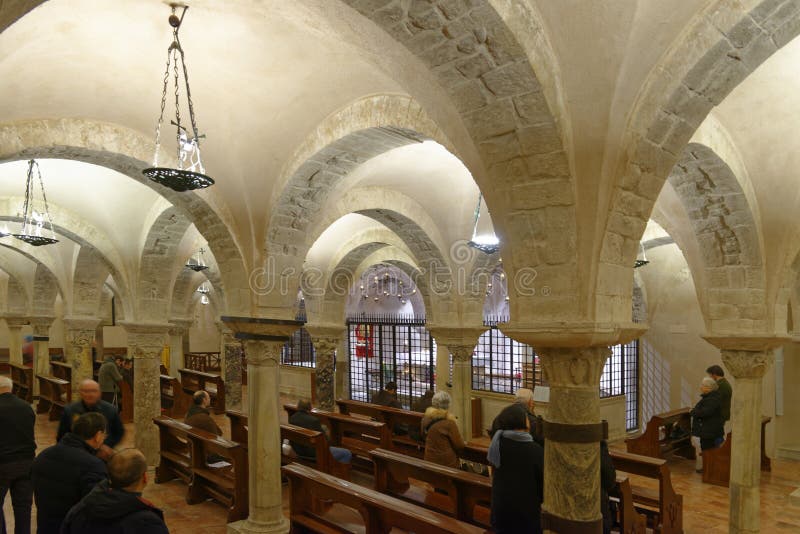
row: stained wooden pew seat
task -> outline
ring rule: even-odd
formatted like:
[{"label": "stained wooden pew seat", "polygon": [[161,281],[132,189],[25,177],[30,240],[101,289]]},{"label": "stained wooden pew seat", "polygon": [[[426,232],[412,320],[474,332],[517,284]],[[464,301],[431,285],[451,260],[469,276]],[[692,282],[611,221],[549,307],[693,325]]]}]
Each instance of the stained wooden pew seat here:
[{"label": "stained wooden pew seat", "polygon": [[[424,443],[413,436],[419,435],[423,413],[353,400],[339,399],[336,402],[341,414],[350,415],[357,415],[370,418],[387,424],[392,433],[393,449],[400,452],[420,458],[424,458]],[[407,433],[399,433],[398,428],[409,432]]]},{"label": "stained wooden pew seat", "polygon": [[360,514],[366,533],[388,533],[393,527],[410,532],[423,533],[484,534],[485,529],[467,524],[447,516],[342,480],[300,464],[294,463],[281,468],[283,473],[290,482],[290,519],[292,532],[345,533],[351,530],[334,522],[318,510],[328,508],[318,505],[320,500],[341,504],[354,509]]},{"label": "stained wooden pew seat", "polygon": [[181,386],[191,394],[200,390],[204,390],[208,392],[211,399],[211,407],[216,414],[223,414],[225,411],[225,386],[224,381],[219,374],[197,371],[190,369],[179,369]]},{"label": "stained wooden pew seat", "polygon": [[[691,442],[691,423],[690,408],[685,407],[652,416],[645,429],[641,435],[625,439],[627,452],[657,458],[664,458],[670,453],[674,453],[685,458],[695,459],[695,452]],[[673,431],[678,430],[677,435],[673,436]],[[659,437],[663,433],[664,438]]]}]

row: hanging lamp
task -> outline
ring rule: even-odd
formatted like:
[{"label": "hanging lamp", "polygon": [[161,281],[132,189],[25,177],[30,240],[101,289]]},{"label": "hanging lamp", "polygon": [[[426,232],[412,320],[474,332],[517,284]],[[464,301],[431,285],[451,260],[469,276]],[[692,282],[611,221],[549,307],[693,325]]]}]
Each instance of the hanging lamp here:
[{"label": "hanging lamp", "polygon": [[[31,159],[28,163],[24,205],[23,210],[23,220],[20,233],[11,235],[33,246],[40,246],[57,243],[46,197],[39,165],[35,160]],[[43,213],[36,209],[36,197],[35,193],[36,183],[34,179],[34,168],[35,166],[41,197],[41,209],[43,206]],[[51,235],[42,235],[43,230]]]},{"label": "hanging lamp", "polygon": [[641,258],[637,258],[634,264],[634,268],[638,268],[648,264],[649,262],[646,257],[645,250],[643,243],[640,242],[640,246]]},{"label": "hanging lamp", "polygon": [[[209,187],[215,183],[213,179],[205,174],[205,170],[201,160],[200,147],[200,139],[206,137],[198,132],[184,52],[179,40],[179,30],[188,6],[180,6],[173,4],[169,23],[173,30],[173,41],[168,48],[166,70],[164,75],[160,114],[157,125],[153,167],[145,169],[142,173],[151,180],[179,192]],[[176,128],[177,158],[178,168],[160,167],[158,161],[161,139],[161,129],[164,118],[170,74],[170,66],[173,72],[175,103],[175,120],[170,121]],[[191,131],[187,130],[181,123],[180,104],[180,87],[179,62],[181,67],[188,105]],[[184,7],[180,17],[176,15],[176,7]]]},{"label": "hanging lamp", "polygon": [[211,291],[206,282],[204,281],[195,291],[201,294],[200,300],[201,304],[206,305],[209,303],[209,299],[208,294]]},{"label": "hanging lamp", "polygon": [[478,235],[478,224],[480,216],[482,197],[482,193],[479,193],[479,199],[474,214],[474,223],[473,227],[472,238],[468,243],[469,246],[477,249],[487,254],[492,254],[497,252],[500,247],[499,240],[492,229],[490,233]]},{"label": "hanging lamp", "polygon": [[208,269],[208,267],[205,263],[203,258],[204,248],[201,247],[198,252],[196,258],[190,258],[185,265],[185,267],[194,271],[199,272],[204,271]]}]

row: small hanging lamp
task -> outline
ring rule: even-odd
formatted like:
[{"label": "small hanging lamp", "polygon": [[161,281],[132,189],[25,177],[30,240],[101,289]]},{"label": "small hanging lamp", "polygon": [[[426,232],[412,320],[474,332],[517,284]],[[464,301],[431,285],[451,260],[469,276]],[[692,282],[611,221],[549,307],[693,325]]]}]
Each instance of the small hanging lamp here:
[{"label": "small hanging lamp", "polygon": [[[167,62],[162,92],[161,109],[156,129],[155,153],[153,167],[144,170],[143,174],[153,181],[179,192],[209,187],[215,183],[213,179],[206,175],[201,159],[200,148],[200,139],[206,136],[199,134],[190,90],[187,67],[185,61],[184,51],[179,40],[179,30],[188,6],[184,6],[180,18],[175,14],[177,5],[173,4],[169,23],[173,30],[173,41],[167,50]],[[158,160],[161,141],[161,127],[163,122],[170,76],[170,66],[173,70],[175,105],[175,120],[169,122],[176,126],[177,160],[178,168],[159,167]],[[181,124],[180,105],[180,91],[179,60],[181,65],[188,104],[191,132]]]},{"label": "small hanging lamp", "polygon": [[480,216],[482,197],[482,193],[479,193],[479,199],[474,214],[474,223],[473,227],[472,238],[468,243],[468,245],[481,251],[487,254],[492,254],[497,252],[500,247],[499,240],[493,230],[488,233],[478,235],[478,224]]},{"label": "small hanging lamp", "polygon": [[201,294],[200,300],[201,304],[206,305],[209,303],[209,299],[208,294],[211,291],[206,282],[205,281],[197,288],[196,292]]},{"label": "small hanging lamp", "polygon": [[[25,197],[23,209],[23,220],[20,233],[11,235],[33,246],[39,246],[57,243],[50,214],[39,166],[35,160],[31,159],[28,163]],[[41,197],[41,202],[39,206],[42,211],[37,210],[35,190],[36,182],[34,178],[34,168],[35,166]],[[49,236],[42,234],[43,228]]]},{"label": "small hanging lamp", "polygon": [[646,257],[645,250],[643,243],[640,242],[640,253],[641,257],[636,259],[634,264],[634,268],[638,268],[648,264],[649,262]]},{"label": "small hanging lamp", "polygon": [[201,246],[198,252],[196,258],[190,258],[186,264],[185,267],[194,271],[199,272],[204,271],[208,269],[208,266],[205,264],[203,256],[204,250]]}]

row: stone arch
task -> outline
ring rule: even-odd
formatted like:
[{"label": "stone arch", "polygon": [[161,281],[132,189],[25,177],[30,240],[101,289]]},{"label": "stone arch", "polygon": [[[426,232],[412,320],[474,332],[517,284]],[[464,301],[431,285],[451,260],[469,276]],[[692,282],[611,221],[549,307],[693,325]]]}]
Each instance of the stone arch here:
[{"label": "stone arch", "polygon": [[625,291],[629,277],[623,272],[632,268],[636,251],[628,242],[638,243],[659,193],[684,147],[713,107],[720,103],[733,89],[770,56],[800,33],[800,26],[796,22],[800,12],[800,6],[789,0],[766,0],[744,3],[737,0],[720,0],[697,15],[657,66],[653,68],[630,115],[632,119],[625,136],[625,161],[621,161],[601,245],[597,284],[596,315],[620,321],[630,308]]},{"label": "stone arch", "polygon": [[[526,51],[517,39],[521,23],[508,24],[503,20],[518,17],[517,12],[504,5],[498,8],[489,0],[474,0],[470,2],[430,1],[399,2],[362,2],[358,0],[343,0],[395,38],[435,74],[462,117],[465,126],[482,159],[483,169],[471,169],[492,214],[496,232],[503,245],[503,255],[510,276],[536,268],[541,278],[551,278],[560,297],[552,296],[542,300],[529,293],[516,294],[517,318],[532,318],[534,307],[559,315],[575,315],[580,301],[577,295],[577,228],[575,214],[575,186],[559,123],[555,119]],[[557,72],[543,72],[547,93],[554,97]],[[546,38],[540,31],[525,44],[530,48],[535,45],[542,49],[549,47]],[[546,60],[552,53],[536,57],[541,70],[553,67]],[[525,20],[535,21],[530,8],[522,14]]]},{"label": "stone arch", "polygon": [[72,314],[82,316],[95,316],[100,308],[105,282],[112,271],[108,268],[106,260],[98,250],[88,246],[81,246],[75,260],[73,280]]},{"label": "stone arch", "polygon": [[[32,286],[32,278],[31,273],[27,273],[20,271],[18,267],[4,255],[0,253],[0,269],[6,275],[7,281],[5,285],[7,310],[10,312],[12,303],[15,312],[27,313],[30,307],[31,298],[28,287]],[[2,246],[10,249],[17,253],[17,250],[3,244]]]},{"label": "stone arch", "polygon": [[[223,220],[203,197],[194,192],[177,193],[145,178],[141,172],[152,158],[153,140],[132,130],[110,123],[78,119],[58,119],[54,120],[30,120],[0,125],[0,161],[36,158],[49,158],[70,159],[107,167],[131,178],[153,189],[185,215],[208,241],[208,245],[217,258],[224,258],[219,267],[226,289],[226,312],[250,314],[253,305],[246,264],[234,237]],[[172,161],[169,155],[161,155],[165,162]],[[212,192],[203,196],[214,196]]]},{"label": "stone arch", "polygon": [[57,278],[48,267],[41,263],[38,263],[35,271],[31,307],[31,313],[36,316],[47,316],[54,315],[54,307],[57,296],[62,292]]}]

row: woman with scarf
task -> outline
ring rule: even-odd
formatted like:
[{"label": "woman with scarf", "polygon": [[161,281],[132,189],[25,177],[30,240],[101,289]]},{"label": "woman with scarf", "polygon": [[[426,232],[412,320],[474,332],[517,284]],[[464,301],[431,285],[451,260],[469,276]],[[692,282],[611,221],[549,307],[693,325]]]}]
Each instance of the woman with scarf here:
[{"label": "woman with scarf", "polygon": [[543,486],[544,452],[542,446],[535,442],[529,432],[529,424],[525,408],[519,404],[512,404],[501,411],[496,420],[498,429],[493,436],[487,457],[493,468],[491,522],[495,534],[518,533],[541,533],[541,506],[543,498]]}]

